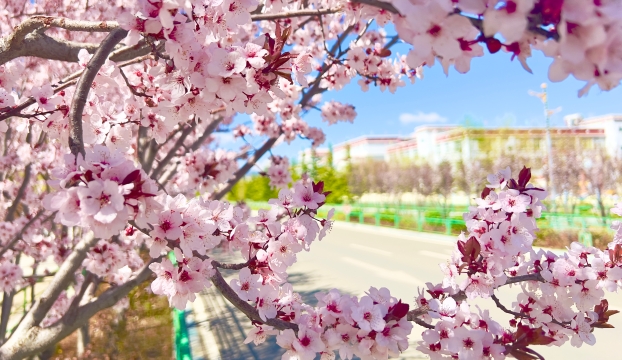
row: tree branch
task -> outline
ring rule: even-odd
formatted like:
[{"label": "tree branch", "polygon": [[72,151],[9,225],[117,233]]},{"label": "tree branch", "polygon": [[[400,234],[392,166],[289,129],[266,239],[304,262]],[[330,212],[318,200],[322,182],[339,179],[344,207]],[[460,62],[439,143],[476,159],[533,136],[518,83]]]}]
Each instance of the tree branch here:
[{"label": "tree branch", "polygon": [[193,126],[189,125],[183,130],[178,138],[175,143],[162,160],[159,161],[158,166],[154,169],[150,175],[152,179],[156,179],[160,173],[166,166],[169,162],[175,155],[178,149],[182,146],[184,141],[189,134],[193,131]]},{"label": "tree branch", "polygon": [[36,342],[32,340],[37,338],[37,334],[41,331],[39,325],[55,302],[62,291],[65,290],[74,277],[75,272],[79,269],[89,250],[99,240],[94,237],[92,232],[89,232],[76,246],[60,267],[56,274],[42,294],[29,311],[24,319],[6,343],[0,347],[0,359],[21,358],[18,354],[22,351],[34,348],[39,351],[44,347],[35,347]]},{"label": "tree branch", "polygon": [[495,294],[491,294],[491,298],[499,309],[506,313],[514,316],[518,318],[522,318],[526,319],[530,318],[529,315],[517,312],[507,309],[500,301]]},{"label": "tree branch", "polygon": [[190,150],[192,151],[196,151],[203,143],[218,127],[224,118],[223,117],[219,117],[211,122],[206,128],[201,136],[190,146]]},{"label": "tree branch", "polygon": [[15,217],[15,213],[24,195],[26,190],[28,187],[31,175],[32,163],[29,163],[25,168],[24,173],[24,177],[21,185],[15,197],[12,202],[11,206],[9,207],[5,216],[5,221],[13,221]]},{"label": "tree branch", "polygon": [[258,312],[254,307],[247,302],[239,298],[235,292],[226,282],[219,271],[215,269],[215,274],[210,277],[212,283],[229,302],[242,312],[251,320],[258,323],[264,323],[280,330],[291,329],[297,332],[298,330],[298,325],[275,318],[263,321]]},{"label": "tree branch", "polygon": [[534,281],[545,282],[544,278],[542,277],[540,273],[535,273],[533,274],[523,275],[519,276],[509,277],[506,280],[505,284],[504,284],[500,286],[506,285],[527,281]]},{"label": "tree branch", "polygon": [[226,186],[218,192],[214,194],[213,199],[218,200],[222,199],[240,179],[246,175],[247,173],[266,152],[271,149],[278,139],[278,137],[272,137],[267,140],[253,155],[235,174],[233,178],[228,181]]},{"label": "tree branch", "polygon": [[99,70],[106,60],[116,45],[127,35],[127,31],[119,28],[114,30],[106,37],[87,65],[85,70],[79,80],[74,95],[69,115],[70,132],[69,139],[69,146],[73,155],[85,154],[83,138],[82,123],[82,114],[88,97],[88,93],[93,82]]},{"label": "tree branch", "polygon": [[20,240],[23,234],[44,212],[45,211],[41,210],[31,219],[25,224],[21,228],[13,237],[7,244],[0,249],[0,258],[9,250],[14,246],[16,242]]},{"label": "tree branch", "polygon": [[309,16],[319,16],[327,14],[332,14],[338,12],[342,10],[341,8],[330,8],[328,9],[319,9],[321,10],[306,9],[294,11],[278,13],[274,13],[260,14],[251,15],[251,19],[254,21],[269,20],[273,20],[289,18]]},{"label": "tree branch", "polygon": [[212,266],[220,268],[230,270],[240,270],[245,267],[248,266],[249,262],[232,264],[222,263],[221,263],[217,261],[212,261]]},{"label": "tree branch", "polygon": [[4,346],[0,348],[0,359],[22,358],[34,355],[42,349],[54,344],[70,334],[84,324],[94,315],[98,312],[115,304],[137,286],[146,280],[152,273],[149,268],[149,264],[159,259],[153,259],[141,269],[136,276],[129,280],[125,283],[108,289],[94,300],[82,306],[73,314],[66,314],[58,321],[49,327],[42,329],[37,327],[30,330],[26,337],[30,336],[30,339],[22,341],[21,345],[16,347],[9,343],[12,339]]},{"label": "tree branch", "polygon": [[378,0],[349,0],[351,1],[349,2],[362,4],[371,6],[385,10],[395,14],[400,14],[393,4],[386,2]]}]

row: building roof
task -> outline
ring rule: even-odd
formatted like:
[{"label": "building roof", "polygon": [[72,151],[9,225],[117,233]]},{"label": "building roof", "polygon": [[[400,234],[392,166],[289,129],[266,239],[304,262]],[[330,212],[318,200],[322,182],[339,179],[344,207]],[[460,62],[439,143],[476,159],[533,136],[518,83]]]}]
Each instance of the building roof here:
[{"label": "building roof", "polygon": [[409,139],[409,137],[402,136],[396,135],[366,135],[364,136],[360,136],[335,145],[333,148],[336,150],[350,146],[350,147],[365,144],[372,144],[370,143],[379,144],[387,143],[391,144],[397,142],[401,142]]}]

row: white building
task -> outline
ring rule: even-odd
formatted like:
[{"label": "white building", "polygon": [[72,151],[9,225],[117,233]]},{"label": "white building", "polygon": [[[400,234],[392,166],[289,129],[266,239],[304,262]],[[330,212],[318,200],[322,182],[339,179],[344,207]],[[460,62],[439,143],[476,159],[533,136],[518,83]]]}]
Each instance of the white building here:
[{"label": "white building", "polygon": [[[348,157],[354,162],[364,159],[373,159],[389,161],[402,160],[411,160],[438,163],[445,160],[454,163],[459,161],[468,162],[479,158],[500,156],[504,153],[519,153],[526,158],[543,159],[546,155],[546,129],[542,127],[480,128],[469,128],[456,125],[432,126],[425,125],[417,127],[410,137],[396,136],[362,136],[333,146],[333,165],[338,169],[344,169]],[[554,127],[550,129],[551,137],[554,149],[573,148],[578,151],[605,148],[610,156],[622,157],[622,114],[613,114],[583,119],[579,114],[565,116],[567,127]],[[310,164],[312,158],[310,148],[299,153],[299,162]],[[325,148],[315,150],[318,163],[325,163],[329,150]]]},{"label": "white building", "polygon": [[[349,159],[354,162],[366,159],[371,159],[384,160],[388,148],[393,145],[407,140],[409,138],[399,136],[385,135],[379,136],[372,135],[368,136],[362,136],[337,144],[333,148],[333,166],[337,169],[344,169]],[[330,151],[326,148],[315,149],[315,156],[320,164],[326,164],[327,158]],[[313,153],[312,149],[306,149],[299,153],[299,164],[305,163],[308,164],[312,161]]]},{"label": "white building", "polygon": [[608,155],[616,157],[622,157],[622,114],[610,114],[594,117],[584,119],[580,114],[574,114],[565,117],[566,123],[572,127],[587,129],[603,129],[605,136],[605,145]]}]

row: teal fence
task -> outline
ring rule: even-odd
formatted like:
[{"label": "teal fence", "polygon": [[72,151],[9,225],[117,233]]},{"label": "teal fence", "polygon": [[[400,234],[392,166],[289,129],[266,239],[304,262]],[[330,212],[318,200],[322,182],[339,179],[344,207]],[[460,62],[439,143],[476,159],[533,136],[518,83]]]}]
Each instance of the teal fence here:
[{"label": "teal fence", "polygon": [[[173,317],[173,324],[175,337],[174,341],[175,349],[175,359],[180,360],[192,360],[191,348],[190,343],[188,327],[186,321],[186,314],[185,310],[173,309],[172,315]],[[173,252],[169,252],[168,256],[172,263],[176,266],[176,260]]]},{"label": "teal fence", "polygon": [[[465,228],[465,222],[462,215],[469,209],[464,206],[449,206],[445,208],[433,207],[421,207],[409,205],[374,204],[356,204],[352,205],[332,204],[326,204],[319,212],[319,216],[325,216],[329,209],[335,208],[335,218],[351,222],[363,223],[428,232],[442,233],[447,235],[456,234]],[[590,215],[559,213],[543,213],[541,218],[537,219],[537,224],[540,229],[567,230],[577,230],[583,238],[589,235],[583,234],[589,229],[596,229],[610,231],[611,224],[615,219],[606,216],[606,218]],[[249,206],[254,209],[270,207],[267,203],[259,202],[249,202]]]}]

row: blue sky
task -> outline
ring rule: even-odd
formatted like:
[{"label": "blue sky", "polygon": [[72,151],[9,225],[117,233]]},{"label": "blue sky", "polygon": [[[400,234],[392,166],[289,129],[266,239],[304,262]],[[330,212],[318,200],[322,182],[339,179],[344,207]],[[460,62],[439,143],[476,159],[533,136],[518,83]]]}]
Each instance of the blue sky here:
[{"label": "blue sky", "polygon": [[[368,92],[362,92],[355,80],[343,90],[324,93],[323,101],[332,99],[354,105],[358,114],[354,124],[345,123],[329,126],[321,121],[319,111],[313,110],[304,116],[310,125],[323,127],[327,137],[325,145],[338,143],[358,136],[391,134],[408,135],[419,125],[432,124],[462,124],[468,116],[477,124],[487,127],[510,126],[544,126],[543,106],[539,99],[528,94],[529,90],[540,91],[540,83],[548,82],[547,71],[551,61],[537,52],[527,61],[534,74],[527,73],[517,60],[511,61],[511,54],[502,52],[473,59],[470,73],[460,74],[452,69],[446,77],[440,65],[424,69],[424,79],[399,89],[395,95],[371,86]],[[585,117],[610,113],[622,113],[622,90],[617,88],[609,92],[603,92],[595,85],[586,97],[578,98],[577,93],[584,83],[568,77],[563,83],[548,83],[549,103],[550,108],[562,107],[561,112],[552,116],[552,126],[563,126],[563,115],[582,113]],[[291,145],[281,144],[274,149],[272,153],[296,157],[299,151],[309,146],[309,141],[297,139]],[[408,47],[402,45],[397,52],[406,53]],[[435,122],[425,122],[433,118]]]}]

